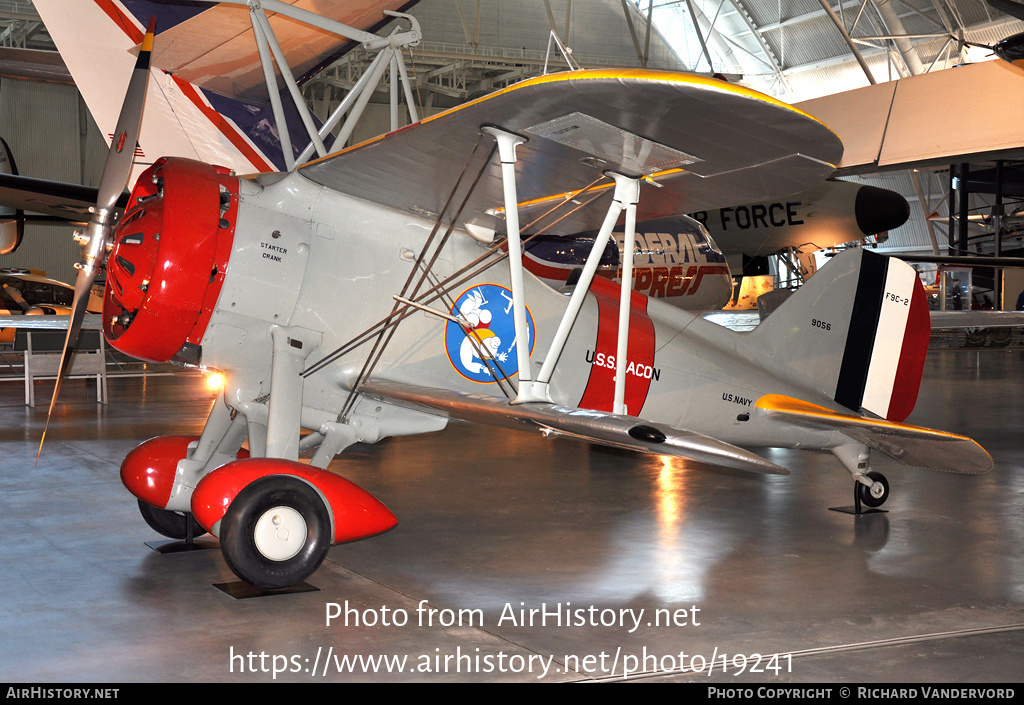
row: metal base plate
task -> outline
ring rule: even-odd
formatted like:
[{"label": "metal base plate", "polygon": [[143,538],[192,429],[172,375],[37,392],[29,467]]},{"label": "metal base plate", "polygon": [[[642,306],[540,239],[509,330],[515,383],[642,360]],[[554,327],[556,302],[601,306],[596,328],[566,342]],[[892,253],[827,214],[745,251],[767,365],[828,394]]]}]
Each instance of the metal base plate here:
[{"label": "metal base plate", "polygon": [[877,508],[865,508],[853,506],[849,506],[845,507],[830,507],[828,510],[855,515],[864,515],[876,513],[888,513],[888,510],[879,509]]},{"label": "metal base plate", "polygon": [[264,590],[242,581],[232,581],[234,582],[215,583],[214,587],[237,600],[268,596],[312,592],[321,590],[304,581],[287,588],[278,590]]},{"label": "metal base plate", "polygon": [[185,540],[168,540],[144,542],[147,546],[161,554],[170,554],[203,550],[209,550],[216,549],[220,547],[219,541],[211,536],[204,536],[190,542]]}]

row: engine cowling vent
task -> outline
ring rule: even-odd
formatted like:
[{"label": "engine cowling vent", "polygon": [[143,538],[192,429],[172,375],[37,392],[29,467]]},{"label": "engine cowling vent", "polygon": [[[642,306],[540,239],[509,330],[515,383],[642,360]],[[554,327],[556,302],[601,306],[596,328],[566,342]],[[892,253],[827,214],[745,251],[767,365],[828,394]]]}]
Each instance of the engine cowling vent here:
[{"label": "engine cowling vent", "polygon": [[[223,169],[190,159],[162,159],[140,176],[114,236],[115,243],[107,261],[107,282],[104,299],[103,320],[105,336],[116,349],[144,361],[163,362],[171,360],[188,341],[202,339],[196,326],[206,326],[222,280],[234,230],[233,217],[238,208],[222,209],[222,193],[237,196],[237,180]],[[225,228],[224,217],[233,218]]]}]

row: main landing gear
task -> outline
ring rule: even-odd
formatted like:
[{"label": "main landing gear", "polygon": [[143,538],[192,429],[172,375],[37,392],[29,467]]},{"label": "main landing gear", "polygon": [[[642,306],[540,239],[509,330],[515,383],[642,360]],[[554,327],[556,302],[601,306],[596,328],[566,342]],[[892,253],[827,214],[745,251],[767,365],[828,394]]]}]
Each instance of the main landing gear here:
[{"label": "main landing gear", "polygon": [[890,492],[889,482],[883,474],[869,469],[870,450],[863,444],[854,442],[832,449],[832,453],[839,459],[854,478],[854,505],[850,507],[832,507],[830,510],[857,515],[883,512],[887,511],[878,508],[888,499]]},{"label": "main landing gear", "polygon": [[321,498],[311,486],[293,477],[281,476],[268,476],[253,482],[238,493],[221,521],[220,532],[222,554],[229,568],[246,582],[265,590],[282,589],[303,581],[315,571],[323,561],[331,544],[331,518]]},{"label": "main landing gear", "polygon": [[195,519],[191,513],[171,511],[154,506],[138,498],[139,511],[148,525],[158,533],[171,539],[184,540],[189,543],[195,538],[203,535],[207,532]]},{"label": "main landing gear", "polygon": [[876,508],[881,506],[888,498],[890,489],[888,481],[883,474],[875,471],[867,472],[866,477],[873,482],[870,486],[858,481],[855,487],[856,500],[870,508]]}]

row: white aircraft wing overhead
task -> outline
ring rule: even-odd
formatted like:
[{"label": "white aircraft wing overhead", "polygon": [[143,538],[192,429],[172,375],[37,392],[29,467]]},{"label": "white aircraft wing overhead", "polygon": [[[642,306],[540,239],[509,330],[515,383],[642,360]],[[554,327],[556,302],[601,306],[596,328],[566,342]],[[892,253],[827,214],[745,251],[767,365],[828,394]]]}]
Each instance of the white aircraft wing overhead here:
[{"label": "white aircraft wing overhead", "polygon": [[[843,175],[1001,158],[1019,158],[1024,148],[1024,123],[1020,119],[1024,106],[1024,72],[1004,61],[988,61],[873,85],[802,102],[798,106],[823,120],[841,136],[846,149],[837,174]],[[993,95],[1000,98],[985,104],[984,109],[965,109],[955,103],[956,96]]]},{"label": "white aircraft wing overhead", "polygon": [[501,398],[372,379],[359,387],[360,394],[429,413],[446,417],[522,430],[536,430],[546,435],[562,435],[581,439],[590,442],[639,452],[685,458],[708,464],[767,474],[789,474],[788,470],[749,451],[704,435],[633,417],[548,403],[513,404]]},{"label": "white aircraft wing overhead", "polygon": [[933,329],[967,328],[1016,327],[1024,326],[1024,311],[969,310],[971,311],[931,311],[930,315]]},{"label": "white aircraft wing overhead", "polygon": [[[160,34],[153,53],[153,65],[196,85],[219,93],[251,99],[265,98],[266,88],[247,7],[238,5],[218,4]],[[348,41],[268,11],[268,18],[288,63],[297,78],[320,68],[341,53]],[[399,11],[416,4],[408,0],[283,0],[288,4],[360,30],[372,31],[392,19],[383,15],[384,10]]]},{"label": "white aircraft wing overhead", "polygon": [[[696,75],[636,69],[613,69],[556,73],[531,79],[299,168],[304,176],[331,189],[399,210],[435,215],[442,209],[456,180],[479,138],[488,149],[494,142],[489,135],[480,136],[482,126],[496,126],[528,139],[517,149],[517,187],[521,208],[533,205],[549,207],[602,176],[605,170],[650,177],[661,188],[643,184],[636,217],[642,220],[789,195],[811,187],[831,175],[844,150],[835,132],[809,114],[749,89]],[[482,223],[503,202],[500,165],[495,158],[484,172],[459,221]],[[559,223],[562,233],[598,228],[605,208],[583,208]],[[610,194],[610,178],[601,186]]]}]

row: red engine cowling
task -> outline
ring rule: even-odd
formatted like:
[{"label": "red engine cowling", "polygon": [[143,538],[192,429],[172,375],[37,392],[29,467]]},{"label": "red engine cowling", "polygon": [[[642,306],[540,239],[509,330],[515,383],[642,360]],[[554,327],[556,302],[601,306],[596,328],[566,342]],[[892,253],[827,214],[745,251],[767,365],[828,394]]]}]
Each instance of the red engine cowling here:
[{"label": "red engine cowling", "polygon": [[139,359],[162,363],[176,358],[198,363],[197,356],[184,354],[190,345],[197,351],[221,288],[231,251],[237,210],[238,181],[225,169],[189,159],[162,159],[140,176],[114,236],[115,244],[108,258],[103,314],[104,332],[112,347]]}]

